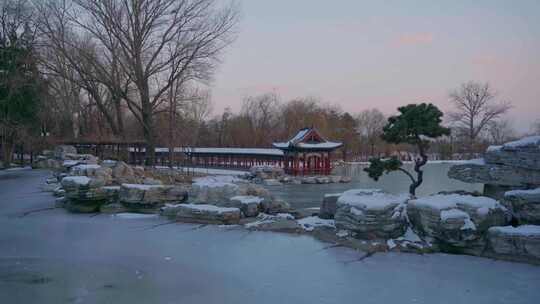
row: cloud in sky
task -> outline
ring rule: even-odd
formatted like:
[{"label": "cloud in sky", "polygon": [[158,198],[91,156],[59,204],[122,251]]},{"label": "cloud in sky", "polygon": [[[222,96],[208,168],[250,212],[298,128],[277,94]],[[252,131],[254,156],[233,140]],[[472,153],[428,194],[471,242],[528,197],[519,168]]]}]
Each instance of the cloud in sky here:
[{"label": "cloud in sky", "polygon": [[433,34],[428,32],[422,32],[418,33],[410,33],[402,34],[394,41],[394,45],[398,46],[398,47],[402,46],[413,45],[422,45],[431,44],[433,41]]}]

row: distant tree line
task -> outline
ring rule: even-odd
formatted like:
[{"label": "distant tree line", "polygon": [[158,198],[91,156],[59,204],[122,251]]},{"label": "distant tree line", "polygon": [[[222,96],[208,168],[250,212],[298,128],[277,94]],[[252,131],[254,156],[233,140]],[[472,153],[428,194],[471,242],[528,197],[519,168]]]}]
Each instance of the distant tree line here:
[{"label": "distant tree line", "polygon": [[[338,106],[309,96],[284,101],[276,92],[245,97],[240,110],[235,112],[228,108],[218,115],[213,115],[213,103],[209,84],[223,52],[236,38],[239,10],[234,1],[202,0],[42,0],[38,1],[5,0],[0,3],[0,140],[3,163],[9,164],[14,151],[35,151],[63,140],[127,141],[144,140],[148,146],[146,158],[148,164],[155,162],[154,147],[198,146],[269,147],[273,141],[289,139],[299,128],[314,126],[330,140],[342,141],[344,145],[337,156],[346,160],[367,160],[373,157],[398,156],[401,160],[412,159],[418,150],[408,142],[386,142],[380,139],[388,117],[374,107],[355,114],[345,111]],[[454,109],[444,117],[443,125],[451,129],[451,133],[430,142],[432,157],[449,158],[474,157],[489,144],[499,144],[518,136],[505,114],[512,108],[509,102],[499,100],[491,87],[485,83],[467,82],[448,95]],[[536,123],[531,132],[540,132],[540,123]],[[359,101],[358,108],[367,108]]]}]

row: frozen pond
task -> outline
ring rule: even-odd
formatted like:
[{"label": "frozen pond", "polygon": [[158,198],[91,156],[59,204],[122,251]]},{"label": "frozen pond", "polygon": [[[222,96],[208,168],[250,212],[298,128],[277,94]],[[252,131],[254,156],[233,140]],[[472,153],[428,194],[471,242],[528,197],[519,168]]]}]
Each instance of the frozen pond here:
[{"label": "frozen pond", "polygon": [[104,215],[82,215],[68,214],[62,208],[32,213],[25,212],[53,206],[53,197],[48,193],[41,192],[38,188],[48,174],[43,171],[24,171],[0,172],[0,303],[242,303],[530,303],[537,303],[540,296],[540,267],[465,256],[396,254],[379,253],[358,262],[361,253],[346,248],[333,248],[310,237],[271,233],[249,233],[239,228],[180,224],[156,225],[166,223],[165,219],[149,216],[132,218]]},{"label": "frozen pond", "polygon": [[[293,207],[298,208],[319,207],[325,193],[338,193],[349,189],[358,188],[378,188],[391,193],[398,193],[407,192],[410,184],[410,180],[406,175],[401,172],[393,172],[387,175],[383,175],[377,183],[369,177],[363,170],[367,165],[359,164],[338,167],[334,170],[334,174],[352,177],[352,183],[336,184],[296,185],[290,184],[279,186],[271,186],[267,187],[272,193],[290,203]],[[423,196],[433,194],[442,191],[452,191],[456,190],[477,191],[481,192],[483,189],[483,184],[469,184],[448,178],[447,173],[450,167],[455,164],[442,162],[429,163],[424,166],[424,179],[423,183],[417,190],[417,196]],[[405,168],[413,172],[411,164],[405,164]]]}]

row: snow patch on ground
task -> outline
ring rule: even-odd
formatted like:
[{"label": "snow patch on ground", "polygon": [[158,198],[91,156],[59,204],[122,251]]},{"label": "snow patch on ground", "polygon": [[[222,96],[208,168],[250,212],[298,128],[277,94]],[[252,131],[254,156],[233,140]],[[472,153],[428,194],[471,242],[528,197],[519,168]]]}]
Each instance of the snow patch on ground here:
[{"label": "snow patch on ground", "polygon": [[335,221],[331,219],[322,219],[317,216],[311,216],[298,220],[297,223],[306,231],[312,231],[317,227],[324,227],[335,228]]},{"label": "snow patch on ground", "polygon": [[9,168],[5,170],[7,171],[15,171],[28,170],[32,170],[32,167],[30,166],[27,166],[23,167],[19,167]]},{"label": "snow patch on ground", "polygon": [[80,171],[92,169],[97,169],[101,168],[101,166],[96,164],[80,164],[82,165],[77,165],[72,168],[72,170],[80,170]]},{"label": "snow patch on ground", "polygon": [[188,208],[194,210],[202,211],[215,212],[219,214],[229,212],[234,212],[238,211],[239,213],[239,208],[229,207],[219,207],[214,205],[204,204],[181,204],[182,207]]},{"label": "snow patch on ground", "polygon": [[442,210],[440,216],[442,221],[446,221],[450,219],[464,219],[469,218],[469,215],[465,212],[461,210],[457,209],[451,209],[447,210]]}]

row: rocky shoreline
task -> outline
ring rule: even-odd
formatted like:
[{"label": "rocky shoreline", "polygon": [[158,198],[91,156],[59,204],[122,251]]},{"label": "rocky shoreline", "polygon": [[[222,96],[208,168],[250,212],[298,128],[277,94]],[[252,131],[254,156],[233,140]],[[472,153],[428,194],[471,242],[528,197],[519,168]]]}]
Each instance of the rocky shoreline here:
[{"label": "rocky shoreline", "polygon": [[[407,195],[392,195],[376,189],[353,189],[340,193],[328,194],[323,197],[320,210],[295,210],[287,203],[275,197],[260,184],[268,185],[275,181],[280,184],[292,180],[274,168],[253,168],[247,178],[228,176],[211,176],[187,177],[176,170],[138,167],[130,166],[120,161],[100,161],[88,155],[77,155],[70,147],[60,146],[54,153],[53,158],[40,159],[42,166],[54,168],[54,176],[48,179],[44,188],[58,196],[57,205],[73,212],[132,213],[155,213],[179,222],[226,225],[235,225],[250,230],[308,234],[337,246],[351,247],[370,254],[380,251],[397,251],[421,253],[442,252],[473,255],[540,265],[540,225],[540,200],[539,189],[511,190],[501,196],[490,197],[464,193],[445,193],[419,198],[412,198]],[[456,172],[468,172],[461,167],[473,164],[462,164],[448,174],[456,178]],[[316,182],[321,177],[302,177],[295,179],[297,184],[309,179]],[[513,145],[514,151],[522,152],[521,148]],[[502,149],[507,159],[509,152]],[[340,179],[334,178],[334,182],[344,182]],[[333,177],[324,177],[331,182]]]}]

